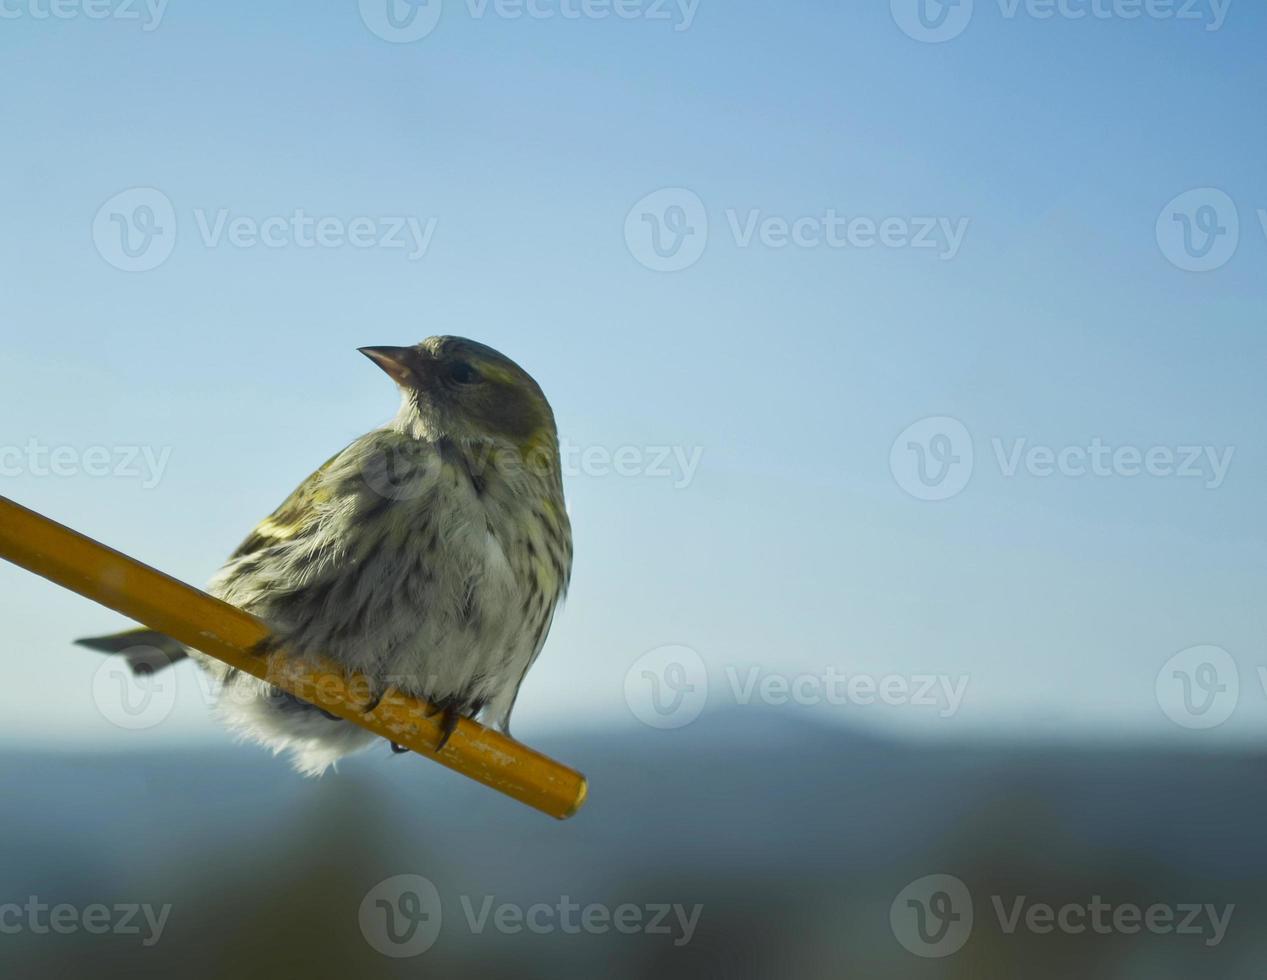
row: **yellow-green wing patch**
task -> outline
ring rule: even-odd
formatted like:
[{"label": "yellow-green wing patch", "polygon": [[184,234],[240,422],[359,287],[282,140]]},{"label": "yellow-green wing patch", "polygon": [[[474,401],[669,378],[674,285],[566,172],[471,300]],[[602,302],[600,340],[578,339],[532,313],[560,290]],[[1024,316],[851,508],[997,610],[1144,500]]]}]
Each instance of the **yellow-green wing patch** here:
[{"label": "yellow-green wing patch", "polygon": [[236,560],[264,550],[275,544],[301,535],[315,522],[319,514],[319,506],[329,498],[329,489],[323,485],[322,476],[343,453],[339,452],[328,460],[317,470],[304,480],[272,514],[258,525],[231,556],[229,560]]}]

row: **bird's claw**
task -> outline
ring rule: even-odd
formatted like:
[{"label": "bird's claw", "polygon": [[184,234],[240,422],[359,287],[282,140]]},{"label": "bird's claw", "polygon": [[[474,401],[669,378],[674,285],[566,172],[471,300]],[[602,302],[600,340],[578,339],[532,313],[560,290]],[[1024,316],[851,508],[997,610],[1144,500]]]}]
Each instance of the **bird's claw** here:
[{"label": "bird's claw", "polygon": [[456,729],[461,718],[461,713],[458,703],[451,702],[445,705],[441,722],[441,735],[435,751],[438,753],[444,749],[453,733]]},{"label": "bird's claw", "polygon": [[[429,719],[434,717],[438,714],[442,715],[440,723],[440,737],[434,750],[437,754],[445,748],[454,732],[457,728],[463,716],[463,702],[456,698],[445,698],[438,701],[428,702],[428,706],[424,711],[424,717]],[[409,750],[393,742],[392,747],[394,752],[405,752]],[[378,699],[372,703],[377,706]]]},{"label": "bird's claw", "polygon": [[281,640],[273,634],[269,634],[262,638],[250,647],[250,654],[262,657],[267,656],[275,652],[281,648],[282,644]]},{"label": "bird's claw", "polygon": [[368,715],[374,712],[378,707],[384,698],[388,689],[384,688],[385,689],[372,693],[368,702],[362,706],[361,710],[364,715]]}]

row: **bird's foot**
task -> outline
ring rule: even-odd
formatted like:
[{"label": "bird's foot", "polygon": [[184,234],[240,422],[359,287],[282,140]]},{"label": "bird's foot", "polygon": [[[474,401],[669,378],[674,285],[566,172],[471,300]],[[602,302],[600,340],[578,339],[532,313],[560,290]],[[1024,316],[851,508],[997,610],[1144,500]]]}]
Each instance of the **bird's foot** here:
[{"label": "bird's foot", "polygon": [[437,753],[444,749],[453,733],[456,729],[462,716],[459,702],[451,701],[445,705],[441,722],[441,736],[436,748]]},{"label": "bird's foot", "polygon": [[362,706],[361,710],[364,715],[368,715],[374,712],[380,704],[390,689],[389,687],[385,687],[377,692],[372,692],[367,703]]},{"label": "bird's foot", "polygon": [[431,702],[423,715],[427,718],[431,718],[438,714],[442,714],[441,723],[441,735],[435,751],[439,752],[444,749],[463,715],[463,701],[456,697],[447,697]]},{"label": "bird's foot", "polygon": [[262,657],[267,656],[281,649],[282,643],[278,637],[270,633],[258,641],[251,647],[249,652],[254,655]]},{"label": "bird's foot", "polygon": [[450,698],[444,698],[437,700],[428,702],[428,706],[424,712],[424,717],[429,719],[443,711],[447,711],[450,704],[452,704],[454,699]]}]

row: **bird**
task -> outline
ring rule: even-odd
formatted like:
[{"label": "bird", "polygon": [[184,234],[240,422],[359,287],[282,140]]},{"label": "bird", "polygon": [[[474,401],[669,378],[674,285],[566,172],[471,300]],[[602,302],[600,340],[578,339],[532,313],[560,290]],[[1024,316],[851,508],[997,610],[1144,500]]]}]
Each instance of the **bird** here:
[{"label": "bird", "polygon": [[[371,682],[369,712],[388,690],[423,699],[443,714],[438,751],[462,718],[483,718],[507,734],[519,687],[540,653],[571,578],[572,534],[565,503],[557,427],[552,408],[537,382],[513,360],[489,346],[458,336],[435,336],[414,345],[358,348],[393,380],[400,393],[400,408],[390,423],[355,440],[314,472],[239,545],[208,585],[209,593],[261,618],[271,630],[266,646],[300,657],[322,655]],[[216,713],[239,737],[287,754],[297,772],[318,777],[343,757],[375,742],[373,733],[152,630],[135,630],[76,641],[89,649],[124,656],[135,673],[148,674],[188,656],[218,679]]]}]

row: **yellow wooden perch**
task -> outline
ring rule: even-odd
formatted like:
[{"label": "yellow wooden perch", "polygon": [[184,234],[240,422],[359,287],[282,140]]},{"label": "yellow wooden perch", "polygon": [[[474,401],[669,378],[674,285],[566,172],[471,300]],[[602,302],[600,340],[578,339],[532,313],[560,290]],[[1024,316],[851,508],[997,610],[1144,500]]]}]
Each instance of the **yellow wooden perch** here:
[{"label": "yellow wooden perch", "polygon": [[363,707],[370,685],[366,678],[347,674],[333,662],[298,661],[281,651],[262,656],[252,652],[269,635],[267,626],[255,617],[0,496],[0,556],[248,674],[261,678],[300,698],[556,818],[565,819],[576,813],[586,800],[587,784],[583,775],[519,743],[470,720],[462,719],[443,750],[435,752],[441,734],[439,717],[429,718],[429,704],[391,692],[367,715]]}]

